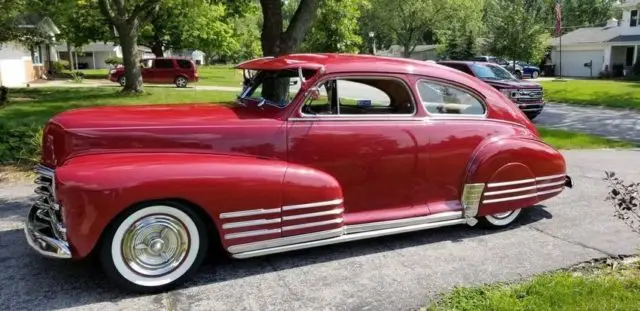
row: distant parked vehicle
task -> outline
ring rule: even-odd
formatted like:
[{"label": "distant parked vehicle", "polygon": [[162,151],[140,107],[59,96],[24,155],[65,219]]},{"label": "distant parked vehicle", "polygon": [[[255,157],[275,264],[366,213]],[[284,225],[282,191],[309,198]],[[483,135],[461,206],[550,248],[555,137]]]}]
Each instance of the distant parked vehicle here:
[{"label": "distant parked vehicle", "polygon": [[484,62],[462,61],[441,61],[439,64],[454,68],[478,78],[497,89],[510,99],[532,120],[540,114],[544,107],[545,103],[543,99],[543,90],[542,86],[536,83],[523,81],[517,78],[502,66],[492,63]]},{"label": "distant parked vehicle", "polygon": [[528,63],[523,61],[517,61],[515,62],[517,67],[521,68],[522,77],[523,76],[528,77],[530,77],[534,79],[539,77],[540,73],[540,68],[537,66]]},{"label": "distant parked vehicle", "polygon": [[503,66],[507,66],[509,65],[507,61],[501,58],[493,56],[477,56],[473,58],[474,61],[479,62],[487,62],[497,64]]},{"label": "distant parked vehicle", "polygon": [[[145,59],[141,60],[140,65],[142,68],[142,78],[145,83],[164,84],[174,84],[180,88],[186,87],[190,83],[199,81],[199,75],[195,64],[192,60],[180,58],[155,58],[153,59]],[[113,82],[117,82],[124,87],[126,82],[124,65],[111,70],[109,74],[108,79]]]}]

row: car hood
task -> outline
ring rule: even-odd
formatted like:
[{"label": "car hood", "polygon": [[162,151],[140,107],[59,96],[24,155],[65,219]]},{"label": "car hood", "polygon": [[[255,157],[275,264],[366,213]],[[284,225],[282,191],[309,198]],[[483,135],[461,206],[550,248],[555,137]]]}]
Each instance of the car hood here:
[{"label": "car hood", "polygon": [[44,130],[42,157],[42,162],[51,166],[57,166],[76,156],[87,154],[120,152],[185,152],[254,155],[265,157],[282,157],[285,153],[283,110],[266,105],[262,108],[242,106],[222,103],[218,104],[159,105],[104,107],[78,109],[61,113],[50,120]]},{"label": "car hood", "polygon": [[481,79],[485,82],[497,88],[507,88],[530,89],[538,89],[542,88],[540,84],[535,83],[521,80],[501,80]]},{"label": "car hood", "polygon": [[211,125],[221,121],[230,122],[254,119],[272,119],[278,117],[278,110],[269,106],[264,109],[244,107],[230,103],[204,104],[172,104],[128,106],[111,106],[84,108],[66,111],[55,116],[51,121],[67,129],[100,129],[104,128],[111,129],[117,128],[121,129],[133,128],[202,126]]}]

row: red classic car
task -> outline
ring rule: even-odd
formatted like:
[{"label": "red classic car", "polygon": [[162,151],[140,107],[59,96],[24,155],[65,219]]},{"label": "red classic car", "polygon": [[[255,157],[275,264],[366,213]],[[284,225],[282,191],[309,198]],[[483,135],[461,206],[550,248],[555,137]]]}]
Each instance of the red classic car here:
[{"label": "red classic car", "polygon": [[560,194],[565,187],[572,187],[562,154],[542,141],[535,127],[510,99],[479,79],[442,65],[402,59],[338,54],[301,54],[257,59],[238,64],[245,74],[244,88],[234,103],[183,105],[159,105],[85,108],[63,112],[50,120],[44,130],[41,164],[35,190],[39,197],[29,212],[25,228],[28,243],[38,252],[48,257],[78,259],[97,253],[107,274],[127,288],[144,292],[165,290],[180,283],[200,265],[210,245],[219,247],[219,254],[245,258],[431,228],[465,224],[503,228],[515,222],[523,209]]},{"label": "red classic car", "polygon": [[[155,84],[174,84],[180,88],[185,88],[190,82],[199,82],[199,76],[196,65],[192,60],[180,58],[155,58],[151,59],[143,59],[140,63],[143,82]],[[126,79],[124,67],[120,66],[110,71],[108,77],[110,81],[119,83],[123,87]]]}]

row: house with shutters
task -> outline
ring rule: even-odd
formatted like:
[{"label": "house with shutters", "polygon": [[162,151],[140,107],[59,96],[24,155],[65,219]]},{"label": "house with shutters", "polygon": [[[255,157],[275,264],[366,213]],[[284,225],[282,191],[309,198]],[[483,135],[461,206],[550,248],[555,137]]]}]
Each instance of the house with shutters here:
[{"label": "house with shutters", "polygon": [[561,37],[551,39],[550,44],[552,46],[551,59],[555,67],[556,75],[575,77],[597,77],[600,72],[606,70],[613,74],[614,68],[620,69],[620,74],[629,74],[633,65],[639,60],[640,48],[640,0],[629,0],[618,3],[623,12],[621,20],[611,19],[602,27],[590,27],[580,28],[565,34]]}]

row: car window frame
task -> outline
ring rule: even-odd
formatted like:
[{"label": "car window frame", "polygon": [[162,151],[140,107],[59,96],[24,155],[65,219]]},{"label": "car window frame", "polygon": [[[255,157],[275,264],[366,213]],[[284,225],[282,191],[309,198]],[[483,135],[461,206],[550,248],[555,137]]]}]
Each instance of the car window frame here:
[{"label": "car window frame", "polygon": [[[417,78],[414,86],[421,105],[428,118],[439,119],[488,119],[489,107],[482,94],[476,90],[452,81],[448,81],[440,79],[435,79],[421,76]],[[422,82],[441,84],[464,91],[476,99],[484,108],[484,112],[482,115],[464,114],[439,114],[430,112],[424,105],[422,97],[419,91],[419,84]]]},{"label": "car window frame", "polygon": [[[151,68],[158,70],[164,70],[171,69],[175,69],[175,65],[176,65],[175,61],[172,59],[165,59],[161,58],[159,59],[155,59],[154,58],[153,63]],[[169,67],[157,67],[156,65],[159,60],[162,61],[166,61],[172,65]]]},{"label": "car window frame", "polygon": [[[347,75],[342,74],[323,77],[314,82],[312,86],[306,89],[301,101],[295,111],[299,117],[293,117],[288,120],[300,121],[304,120],[313,121],[327,120],[326,121],[346,120],[350,121],[359,120],[392,121],[405,120],[420,120],[419,115],[419,107],[415,100],[415,95],[408,82],[401,77],[381,74],[369,75],[364,75],[360,74],[354,75]],[[305,114],[302,110],[310,95],[308,91],[313,88],[319,88],[321,85],[329,80],[339,80],[342,79],[370,79],[395,80],[400,82],[405,88],[409,95],[413,108],[413,114],[387,114],[355,115],[343,115],[339,114],[335,115],[321,115]]]}]

